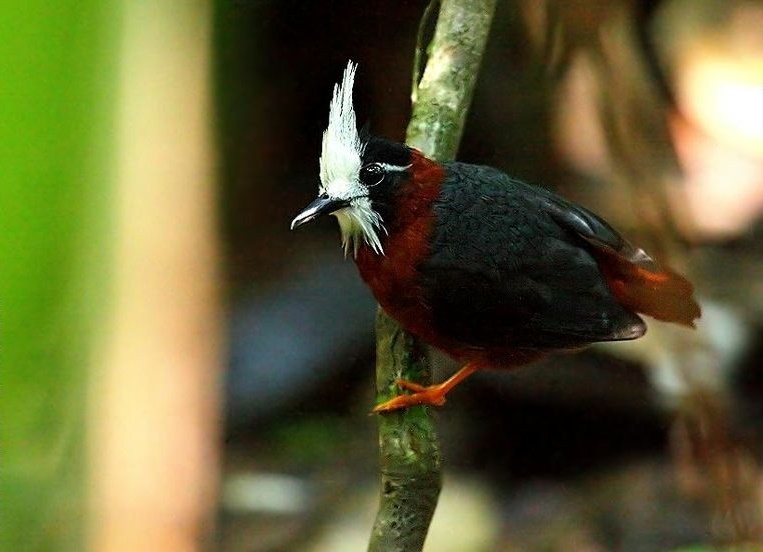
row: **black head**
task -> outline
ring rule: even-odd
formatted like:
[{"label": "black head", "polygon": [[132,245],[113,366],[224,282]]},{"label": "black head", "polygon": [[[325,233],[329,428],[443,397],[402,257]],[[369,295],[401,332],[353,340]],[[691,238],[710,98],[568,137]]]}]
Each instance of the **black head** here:
[{"label": "black head", "polygon": [[360,181],[366,186],[373,210],[380,215],[383,221],[388,224],[392,222],[394,215],[394,207],[395,199],[401,189],[408,181],[410,177],[411,161],[411,149],[407,146],[378,137],[368,137],[362,157],[362,163],[359,175]]}]

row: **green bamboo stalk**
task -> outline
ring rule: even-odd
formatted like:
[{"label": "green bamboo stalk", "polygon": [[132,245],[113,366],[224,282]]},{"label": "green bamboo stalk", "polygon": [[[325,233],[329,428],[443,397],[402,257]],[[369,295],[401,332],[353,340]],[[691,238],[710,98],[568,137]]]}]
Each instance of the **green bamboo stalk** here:
[{"label": "green bamboo stalk", "polygon": [[[454,159],[458,148],[495,8],[495,0],[443,0],[430,49],[430,55],[422,79],[414,93],[413,113],[407,131],[407,143],[440,162]],[[422,549],[437,502],[441,486],[441,459],[437,435],[430,409],[424,405],[379,415],[380,463],[381,481],[380,504],[369,544],[368,551],[413,551]],[[427,385],[431,384],[431,374],[422,345],[379,308],[377,319],[377,403],[385,401],[400,393],[394,381],[401,378]]]},{"label": "green bamboo stalk", "polygon": [[0,178],[1,186],[0,250],[3,266],[0,272],[2,395],[0,407],[0,443],[2,447],[2,476],[0,480],[0,550],[85,550],[86,484],[86,401],[92,356],[102,332],[109,276],[108,203],[112,188],[108,161],[115,151],[110,100],[113,95],[119,33],[119,2],[106,3],[99,0],[62,0],[53,4],[44,0],[0,3],[0,98]]}]

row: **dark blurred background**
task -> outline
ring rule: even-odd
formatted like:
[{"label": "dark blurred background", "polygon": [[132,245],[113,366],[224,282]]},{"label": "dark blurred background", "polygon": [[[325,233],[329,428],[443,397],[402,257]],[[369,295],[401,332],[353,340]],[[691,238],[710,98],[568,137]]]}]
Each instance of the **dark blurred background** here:
[{"label": "dark blurred background", "polygon": [[[17,16],[18,52],[35,43],[46,53],[16,63],[38,76],[24,81],[27,98],[48,110],[35,119],[11,105],[9,139],[23,137],[6,166],[29,167],[10,180],[9,220],[26,228],[3,236],[5,258],[17,261],[3,279],[3,295],[17,324],[4,332],[19,344],[3,360],[19,367],[12,381],[4,443],[18,452],[9,457],[5,484],[19,510],[9,520],[8,549],[105,549],[109,550],[352,551],[366,548],[378,494],[376,418],[367,415],[373,405],[375,302],[342,252],[333,218],[290,233],[289,222],[317,193],[320,144],[332,90],[349,58],[359,64],[354,97],[359,122],[376,133],[402,142],[408,122],[415,36],[427,1],[307,2],[283,0],[87,2],[41,15],[33,7]],[[572,198],[604,216],[625,235],[695,281],[704,316],[695,333],[652,322],[647,337],[634,343],[599,346],[508,373],[483,371],[453,393],[436,417],[444,451],[445,487],[425,549],[435,551],[490,550],[700,550],[759,542],[763,531],[760,415],[763,312],[763,2],[748,0],[506,0],[498,4],[458,159],[489,165]],[[436,381],[458,367],[433,351]],[[30,216],[20,207],[22,199],[49,207]],[[28,182],[44,185],[46,196],[35,195]],[[31,443],[38,456],[21,453]]]},{"label": "dark blurred background", "polygon": [[[709,443],[710,453],[696,451],[707,425],[722,425],[709,439],[736,440],[745,434],[745,463],[758,453],[754,432],[760,312],[760,250],[755,229],[763,203],[763,40],[751,21],[763,22],[763,6],[753,2],[513,2],[500,1],[458,158],[494,166],[529,181],[552,188],[602,213],[630,236],[697,280],[706,313],[700,337],[686,339],[655,322],[645,343],[591,350],[510,373],[483,373],[458,390],[437,418],[445,449],[446,488],[430,539],[430,550],[665,550],[693,544],[756,540],[759,535],[758,497],[711,498],[719,489],[684,489],[680,481],[698,468],[698,486],[735,486],[727,480],[712,482],[705,468],[739,462],[737,445]],[[373,516],[376,470],[373,418],[365,416],[373,400],[373,300],[339,250],[336,224],[328,220],[293,234],[286,223],[316,193],[318,156],[331,90],[348,58],[360,63],[355,96],[359,122],[368,121],[373,132],[402,141],[410,110],[411,74],[417,27],[427,2],[264,3],[227,5],[217,11],[218,103],[223,160],[225,245],[232,296],[231,359],[227,378],[226,487],[220,528],[225,549],[250,550],[254,537],[260,549],[361,550]],[[269,511],[265,490],[277,491],[279,482],[310,500],[293,502],[293,512]],[[457,367],[436,357],[440,379]],[[247,510],[242,495],[248,487],[258,506]]]}]

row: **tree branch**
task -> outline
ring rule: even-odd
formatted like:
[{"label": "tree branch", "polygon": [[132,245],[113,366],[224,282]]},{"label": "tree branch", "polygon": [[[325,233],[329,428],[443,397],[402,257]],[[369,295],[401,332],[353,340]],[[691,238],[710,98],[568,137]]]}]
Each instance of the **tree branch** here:
[{"label": "tree branch", "polygon": [[407,130],[407,143],[434,159],[445,161],[454,159],[462,134],[464,124],[471,100],[495,7],[495,0],[443,0],[430,49],[431,53],[418,89],[411,120]]},{"label": "tree branch", "polygon": [[[443,0],[430,49],[431,53],[415,96],[412,116],[407,132],[407,143],[430,157],[442,161],[452,160],[455,156],[461,137],[495,7],[495,0]],[[369,552],[421,550],[435,509],[441,485],[441,460],[435,427],[428,407],[416,406],[410,408],[379,415],[381,489],[379,509],[369,544]],[[423,347],[380,309],[377,318],[377,402],[383,402],[400,392],[394,381],[401,378],[427,385],[431,384],[431,375]]]}]

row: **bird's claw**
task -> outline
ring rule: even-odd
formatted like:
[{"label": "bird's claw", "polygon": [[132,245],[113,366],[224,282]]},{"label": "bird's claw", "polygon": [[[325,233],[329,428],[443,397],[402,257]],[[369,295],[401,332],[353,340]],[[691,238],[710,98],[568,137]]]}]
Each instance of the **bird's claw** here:
[{"label": "bird's claw", "polygon": [[395,384],[399,387],[406,389],[415,393],[419,393],[427,391],[428,387],[420,384],[403,379],[396,379]]},{"label": "bird's claw", "polygon": [[373,413],[388,412],[420,404],[434,406],[440,406],[444,405],[446,401],[444,392],[441,385],[425,386],[405,380],[399,379],[395,383],[401,387],[408,390],[413,391],[413,394],[405,395],[399,395],[385,402],[378,405],[373,409]]}]

